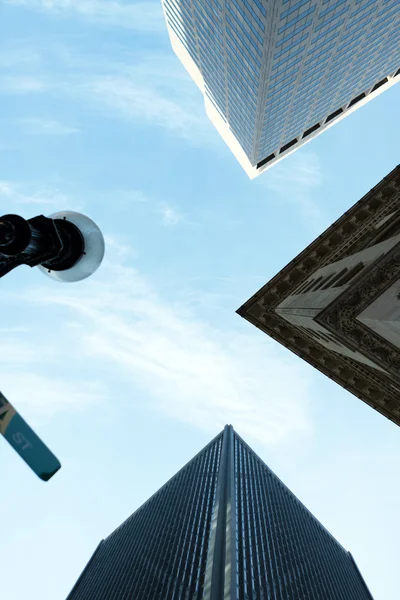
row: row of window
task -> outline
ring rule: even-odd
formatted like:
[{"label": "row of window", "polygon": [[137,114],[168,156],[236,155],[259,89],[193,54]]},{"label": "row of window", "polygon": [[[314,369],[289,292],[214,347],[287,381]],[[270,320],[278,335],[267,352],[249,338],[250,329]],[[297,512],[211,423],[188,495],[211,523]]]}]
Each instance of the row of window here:
[{"label": "row of window", "polygon": [[250,65],[239,53],[237,49],[231,42],[229,38],[226,39],[227,47],[227,51],[228,59],[231,52],[235,56],[236,62],[236,69],[242,73],[242,77],[245,79],[249,77],[252,81],[254,85],[258,88],[259,84],[257,71],[255,69],[251,70]]},{"label": "row of window", "polygon": [[303,41],[308,38],[309,34],[309,32],[307,32],[299,37],[299,38],[281,49],[280,51],[275,54],[273,58],[276,59],[288,52],[294,48]]},{"label": "row of window", "polygon": [[236,90],[238,95],[240,96],[245,107],[246,112],[253,114],[256,111],[257,101],[256,97],[249,94],[249,91],[246,83],[239,79],[231,73],[231,64],[232,63],[228,62],[228,87]]},{"label": "row of window", "polygon": [[[282,136],[283,135],[277,136],[273,139],[272,139],[272,131],[268,141],[268,146],[265,142],[260,151],[261,155],[265,155],[272,149],[277,147]],[[275,153],[272,154],[257,164],[257,168],[261,167],[265,163],[275,158]],[[326,122],[331,120],[344,111],[340,108],[326,118]],[[307,135],[320,127],[319,123],[317,123],[304,133],[302,137],[306,137]],[[365,96],[365,94],[361,94],[351,101],[350,106],[354,104]],[[295,138],[292,142],[281,148],[280,152],[297,142]],[[318,121],[320,117],[313,108],[313,120]],[[321,112],[321,118],[326,112],[326,108],[318,112]],[[385,80],[384,80],[377,85],[385,84]],[[400,68],[396,73],[396,75],[400,75]],[[289,138],[289,133],[286,133],[285,137]],[[300,127],[301,123],[297,123],[296,126]],[[293,133],[297,130],[294,128]]]},{"label": "row of window", "polygon": [[288,97],[283,105],[277,104],[279,105],[274,105],[268,104],[265,112],[264,119],[264,124],[262,129],[262,133],[264,133],[269,124],[270,121],[278,117],[284,113],[287,113],[291,104],[291,99],[292,98]]},{"label": "row of window", "polygon": [[243,27],[243,23],[239,19],[235,12],[227,5],[227,9],[235,20],[236,22],[236,26],[227,14],[226,16],[226,20],[229,25],[234,29],[238,36],[244,44],[246,43],[243,36],[245,36],[247,40],[260,57],[262,57],[262,52],[255,41],[247,30]]},{"label": "row of window", "polygon": [[312,23],[312,19],[309,19],[303,24],[292,32],[291,32],[282,38],[281,38],[277,41],[276,46],[277,48],[286,43],[286,42],[290,40],[298,34],[308,28]]},{"label": "row of window", "polygon": [[285,65],[285,68],[276,72],[270,76],[270,80],[272,83],[275,79],[276,82],[282,81],[288,77],[290,73],[293,80],[293,73],[298,71],[301,65],[302,57],[300,56],[293,61],[289,64]]},{"label": "row of window", "polygon": [[301,7],[310,2],[310,0],[298,0],[297,2],[288,9],[281,13],[280,17],[280,21],[281,20],[288,16]]},{"label": "row of window", "polygon": [[131,597],[148,599],[177,597],[179,590],[187,591],[190,597],[201,594],[204,580],[211,520],[214,503],[221,442],[220,438],[180,472],[104,541],[83,574],[72,594],[73,599],[80,600],[96,597]]},{"label": "row of window", "polygon": [[295,17],[289,21],[283,26],[278,30],[278,34],[282,33],[288,29],[295,24],[301,21],[314,12],[316,8],[316,6],[315,5],[300,13],[297,17]]},{"label": "row of window", "polygon": [[319,600],[323,597],[339,600],[358,600],[363,597],[363,584],[351,562],[348,554],[274,474],[235,436],[234,448],[236,525],[237,529],[235,538],[237,557],[237,594],[239,598],[306,598],[310,600]]},{"label": "row of window", "polygon": [[309,55],[322,48],[326,51],[330,49],[334,44],[330,44],[327,48],[326,45],[328,44],[338,37],[340,35],[340,31],[333,32],[330,36],[325,34],[325,35],[322,40],[318,43],[317,42],[316,44],[317,40],[313,40],[307,53]]},{"label": "row of window", "polygon": [[285,116],[284,116],[279,119],[275,121],[271,122],[271,129],[266,131],[266,132],[262,137],[260,141],[260,143],[264,143],[268,141],[268,138],[281,129],[286,119]]},{"label": "row of window", "polygon": [[[320,19],[322,18],[334,10],[339,6],[347,2],[347,0],[336,0],[334,3],[325,9],[319,12],[318,17]],[[376,0],[372,0],[374,1]]]},{"label": "row of window", "polygon": [[[265,31],[264,23],[262,21],[254,10],[254,8],[252,4],[247,0],[242,0],[243,3],[248,12],[257,24],[261,31]],[[264,12],[266,14],[265,9]]]},{"label": "row of window", "polygon": [[218,65],[212,53],[204,46],[204,42],[198,37],[198,42],[200,50],[200,56],[201,68],[202,72],[207,72],[211,78],[215,80],[218,87],[223,94],[225,87],[224,84],[225,77],[224,74],[224,65]]},{"label": "row of window", "polygon": [[189,33],[190,38],[194,40],[194,30],[189,20],[186,19],[186,14],[180,14],[176,11],[175,6],[171,3],[166,2],[165,7],[167,14],[172,18],[173,18],[175,23],[178,23],[182,30],[182,35],[186,38]]},{"label": "row of window", "polygon": [[[296,48],[292,48],[292,50],[286,56],[282,58],[277,62],[276,62],[272,68],[271,72],[273,72],[277,69],[280,69],[276,72],[280,72],[285,68],[291,65],[293,61],[289,62],[292,58],[304,51],[305,45],[303,45]],[[282,68],[283,64],[285,66]],[[287,52],[287,50],[284,51]]]},{"label": "row of window", "polygon": [[227,34],[235,44],[246,60],[250,62],[257,74],[261,65],[260,61],[250,46],[244,38],[241,32],[234,24],[227,20],[227,25],[226,30]]},{"label": "row of window", "polygon": [[327,53],[329,54],[324,54],[318,61],[313,63],[311,67],[306,68],[308,69],[304,69],[303,68],[301,81],[303,81],[309,77],[311,75],[316,72],[321,76],[321,69],[323,66],[326,67],[325,63],[329,60],[332,55],[332,53]]},{"label": "row of window", "polygon": [[237,11],[241,16],[250,28],[260,43],[263,44],[263,39],[261,35],[260,35],[252,21],[247,15],[246,13],[240,5],[237,0],[226,0],[226,5],[229,11],[229,6],[231,9],[231,13],[232,11],[232,6],[230,5],[230,1],[234,5]]},{"label": "row of window", "polygon": [[164,4],[168,6],[178,13],[182,13],[182,14],[185,18],[185,23],[188,21],[193,28],[194,24],[192,17],[191,12],[188,12],[187,7],[187,5],[183,3],[178,5],[176,2],[168,0],[164,0]]},{"label": "row of window", "polygon": [[193,49],[187,42],[186,37],[184,33],[181,28],[171,14],[170,15],[166,8],[167,19],[170,26],[192,58],[194,60],[195,64],[199,65],[199,60],[197,54],[194,53]]},{"label": "row of window", "polygon": [[349,7],[344,7],[344,8],[340,10],[322,23],[321,23],[315,27],[314,31],[317,32],[323,29],[328,25],[334,21],[336,19],[343,14],[345,14],[349,9]]},{"label": "row of window", "polygon": [[261,67],[261,63],[254,51],[255,50],[257,52],[258,56],[262,57],[262,54],[247,32],[244,30],[239,28],[231,18],[227,14],[226,18],[227,28],[228,31],[228,26],[233,30],[240,41],[242,45],[251,56],[259,67]]},{"label": "row of window", "polygon": [[205,0],[212,11],[216,17],[219,22],[222,22],[222,18],[221,16],[220,9],[222,8],[220,4],[218,2],[218,5],[219,9],[216,8],[211,0]]},{"label": "row of window", "polygon": [[205,93],[207,97],[211,102],[223,120],[226,122],[225,109],[220,107],[220,103],[218,99],[215,97],[215,93],[205,84]]},{"label": "row of window", "polygon": [[337,22],[332,24],[328,29],[325,29],[313,37],[312,42],[313,43],[314,43],[323,38],[327,35],[333,31],[338,29],[344,23],[345,19],[341,19]]}]

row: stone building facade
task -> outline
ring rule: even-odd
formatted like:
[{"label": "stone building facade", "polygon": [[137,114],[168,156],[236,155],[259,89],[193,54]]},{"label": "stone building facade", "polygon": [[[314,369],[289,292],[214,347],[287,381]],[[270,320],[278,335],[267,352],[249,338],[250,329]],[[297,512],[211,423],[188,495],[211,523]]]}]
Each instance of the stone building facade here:
[{"label": "stone building facade", "polygon": [[236,312],[388,418],[400,426],[400,166],[398,166],[242,306]]}]

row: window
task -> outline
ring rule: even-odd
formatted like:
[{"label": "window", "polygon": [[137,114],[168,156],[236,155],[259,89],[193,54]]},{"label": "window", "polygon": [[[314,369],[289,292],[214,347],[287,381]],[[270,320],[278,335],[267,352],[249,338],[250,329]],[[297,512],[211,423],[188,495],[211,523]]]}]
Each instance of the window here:
[{"label": "window", "polygon": [[292,7],[284,11],[280,16],[280,20],[281,20],[287,16],[288,16],[294,12],[299,8],[308,3],[311,0],[299,0],[299,1],[295,3]]},{"label": "window", "polygon": [[[318,58],[332,48],[333,48],[334,44],[333,43],[330,47],[326,48],[324,48],[317,53],[318,54],[313,54],[314,50],[311,51],[312,56],[307,60],[304,63],[305,66],[311,64]],[[310,53],[311,52],[307,53],[310,54]]]},{"label": "window", "polygon": [[[340,279],[346,272],[347,274],[347,268],[345,268],[340,271],[333,274],[333,277],[331,273],[324,283],[328,283],[326,287],[328,287],[332,288],[337,287],[336,283],[338,279]],[[329,278],[329,283],[328,281]]]},{"label": "window", "polygon": [[[307,53],[308,55],[313,53],[317,50],[325,46],[330,42],[336,38],[340,33],[340,31],[333,33],[331,36],[327,37],[310,49]],[[325,48],[325,52],[326,51],[335,45],[333,44],[327,48]],[[315,43],[315,39],[314,41],[313,39],[312,44]]]},{"label": "window", "polygon": [[304,138],[306,137],[315,131],[320,128],[320,124],[318,123],[316,124],[305,131],[302,137]]},{"label": "window", "polygon": [[[253,32],[262,45],[263,43],[263,39],[257,31],[251,20],[244,11],[236,0],[231,0],[234,5],[235,6],[237,11],[242,17],[247,24]],[[229,8],[230,4],[229,4],[228,0],[226,0],[226,5],[229,11]]]},{"label": "window", "polygon": [[[226,22],[235,33],[240,41],[252,57],[258,66],[261,67],[261,63],[256,56],[253,50],[245,39],[243,34],[245,34],[247,39],[249,40],[255,49],[259,56],[262,56],[262,53],[258,49],[254,42],[251,40],[251,36],[244,31],[239,29],[230,18],[227,14],[226,18]],[[228,26],[226,31],[231,35]]]},{"label": "window", "polygon": [[306,282],[297,290],[297,294],[303,294],[309,291],[323,279],[323,278],[324,277],[320,276],[316,278],[314,278]]},{"label": "window", "polygon": [[[374,7],[356,19],[353,19],[346,27],[346,29],[349,29],[353,27],[365,18],[377,10],[375,5]],[[364,26],[368,23],[369,23],[371,19],[361,25],[359,25],[359,28]]]},{"label": "window", "polygon": [[329,53],[321,58],[321,59],[307,69],[303,70],[302,75],[302,80],[307,79],[308,79],[309,75],[315,72],[321,73],[321,66],[331,57],[332,53]]},{"label": "window", "polygon": [[275,158],[275,153],[271,154],[258,163],[257,164],[257,169],[263,166]]},{"label": "window", "polygon": [[296,23],[300,21],[307,16],[315,11],[315,5],[301,13],[296,17],[287,22],[285,25],[281,27],[278,31],[279,34],[283,32],[289,28]]},{"label": "window", "polygon": [[339,109],[335,111],[327,117],[325,123],[327,123],[332,120],[336,118],[337,116],[343,112],[342,108],[339,108]]},{"label": "window", "polygon": [[284,44],[285,42],[289,40],[312,24],[312,20],[310,19],[300,27],[295,29],[295,30],[277,42],[276,47],[278,47]]},{"label": "window", "polygon": [[248,53],[246,46],[243,42],[241,44],[235,37],[227,27],[227,33],[230,38],[226,40],[229,46],[229,40],[234,43],[236,48],[237,48],[244,59],[254,72],[257,77],[259,73],[257,66],[262,66],[258,59],[254,60],[253,56],[247,56],[245,49]]},{"label": "window", "polygon": [[322,38],[329,33],[335,29],[339,27],[344,23],[344,19],[341,19],[341,20],[336,23],[335,23],[330,27],[324,31],[323,31],[316,36],[312,41],[314,42]]},{"label": "window", "polygon": [[365,93],[362,93],[353,99],[349,104],[348,108],[349,108],[357,103],[364,98],[365,98]]},{"label": "window", "polygon": [[379,88],[383,85],[388,82],[388,80],[386,76],[385,78],[380,81],[373,87],[371,91],[373,92]]},{"label": "window", "polygon": [[[359,7],[354,11],[351,14],[351,16],[358,14],[364,10],[369,6],[372,4],[375,4],[377,0],[368,0],[366,3]],[[357,3],[359,4],[361,0],[357,0],[359,1]]]},{"label": "window", "polygon": [[374,245],[389,239],[399,234],[400,230],[400,218],[397,213],[391,217],[391,218],[388,222],[386,227],[382,228],[382,231],[379,232],[377,236],[373,241]]},{"label": "window", "polygon": [[[303,45],[294,51],[289,53],[288,55],[280,60],[272,67],[272,71],[273,71],[282,65],[286,63],[290,59],[298,54],[304,50],[305,46]],[[295,60],[297,61],[292,61],[292,63],[288,62],[285,68],[293,63],[299,62],[299,60]],[[282,54],[287,51],[289,50],[287,49],[280,54]],[[280,69],[281,72],[284,69]]]},{"label": "window", "polygon": [[284,54],[303,41],[308,38],[309,34],[310,33],[304,33],[300,38],[288,45],[280,51],[278,52],[274,55],[274,59],[278,58]]},{"label": "window", "polygon": [[[228,2],[226,4],[227,9],[231,15],[232,15],[235,20],[237,24],[243,32],[246,37],[256,50],[260,57],[261,55],[262,57],[262,53],[259,49],[255,41],[243,26],[243,24],[235,12],[230,6]],[[258,38],[262,45],[262,38],[257,35]]]},{"label": "window", "polygon": [[331,285],[330,287],[339,287],[349,283],[364,267],[364,263],[360,262],[353,267],[348,270],[346,268],[345,272],[342,277],[339,277],[336,281],[334,286]]},{"label": "window", "polygon": [[345,7],[322,23],[318,25],[315,29],[315,31],[319,31],[338,17],[348,11],[350,9],[347,7]]}]

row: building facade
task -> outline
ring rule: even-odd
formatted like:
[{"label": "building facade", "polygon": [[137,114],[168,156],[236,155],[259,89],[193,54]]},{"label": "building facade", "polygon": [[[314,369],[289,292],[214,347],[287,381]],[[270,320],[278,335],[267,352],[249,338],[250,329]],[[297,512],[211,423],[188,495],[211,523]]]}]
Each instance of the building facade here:
[{"label": "building facade", "polygon": [[400,166],[398,166],[239,309],[238,313],[398,425],[400,424]]},{"label": "building facade", "polygon": [[253,178],[345,116],[400,80],[400,6],[398,0],[162,0],[168,31],[173,49],[203,94],[207,114],[248,175]]},{"label": "building facade", "polygon": [[371,595],[352,557],[332,536],[237,434],[229,425],[224,430],[116,530],[100,544],[66,600],[333,600],[372,600]]}]

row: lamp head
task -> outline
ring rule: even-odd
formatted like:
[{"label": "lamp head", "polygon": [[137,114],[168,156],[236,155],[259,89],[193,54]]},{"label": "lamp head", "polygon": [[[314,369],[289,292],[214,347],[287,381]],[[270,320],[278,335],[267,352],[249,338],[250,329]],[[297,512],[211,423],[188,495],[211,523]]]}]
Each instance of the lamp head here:
[{"label": "lamp head", "polygon": [[37,266],[40,271],[52,279],[62,282],[75,282],[87,278],[95,272],[103,260],[105,249],[104,239],[101,230],[90,218],[80,213],[69,211],[61,211],[48,216],[54,221],[63,244],[64,250],[59,257]]}]

